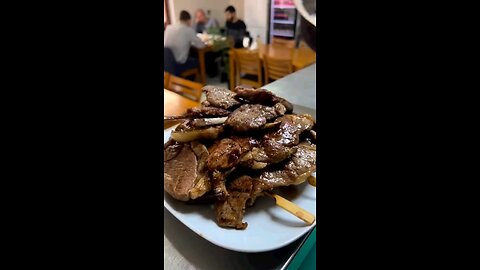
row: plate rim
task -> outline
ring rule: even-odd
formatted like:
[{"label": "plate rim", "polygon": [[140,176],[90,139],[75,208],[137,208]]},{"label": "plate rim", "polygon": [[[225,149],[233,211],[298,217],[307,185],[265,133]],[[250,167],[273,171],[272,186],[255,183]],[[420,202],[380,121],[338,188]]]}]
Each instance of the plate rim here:
[{"label": "plate rim", "polygon": [[292,243],[300,238],[313,229],[316,225],[316,218],[315,222],[307,227],[308,229],[289,240],[281,243],[281,244],[269,247],[268,249],[264,248],[254,249],[245,249],[228,246],[209,238],[202,234],[198,232],[189,226],[180,218],[176,214],[176,210],[172,209],[172,207],[167,203],[164,198],[164,207],[178,220],[185,226],[199,236],[213,244],[220,247],[230,250],[239,252],[250,253],[254,253],[271,251],[279,249],[288,245]]}]

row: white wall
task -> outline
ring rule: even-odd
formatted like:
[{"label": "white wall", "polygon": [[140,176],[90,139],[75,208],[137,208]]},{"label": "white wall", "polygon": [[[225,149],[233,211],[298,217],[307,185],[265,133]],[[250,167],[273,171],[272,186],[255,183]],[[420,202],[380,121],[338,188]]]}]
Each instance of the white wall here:
[{"label": "white wall", "polygon": [[235,7],[238,17],[244,21],[251,36],[255,39],[259,34],[262,41],[266,44],[267,38],[268,21],[269,13],[268,0],[168,0],[168,6],[172,24],[178,21],[180,10],[187,10],[193,17],[196,10],[200,8],[211,11],[211,17],[215,18],[223,28],[225,24],[224,10],[230,5]]},{"label": "white wall", "polygon": [[210,16],[216,19],[221,26],[225,25],[225,20],[224,11],[229,4],[230,6],[230,0],[169,0],[169,10],[171,18],[171,22],[174,23],[178,21],[180,12],[181,10],[185,10],[189,12],[192,17],[192,22],[195,15],[195,11],[201,7],[206,13],[210,9]]},{"label": "white wall", "polygon": [[[242,20],[244,20],[244,0],[230,0],[229,3],[229,5],[231,5],[235,7],[237,15],[237,17],[241,19]],[[262,1],[267,1],[265,0],[259,0]],[[227,6],[223,9],[225,10]]]},{"label": "white wall", "polygon": [[244,3],[245,16],[243,20],[247,26],[247,29],[250,33],[251,37],[256,38],[258,34],[263,43],[267,43],[267,34],[269,13],[268,0],[242,0]]}]

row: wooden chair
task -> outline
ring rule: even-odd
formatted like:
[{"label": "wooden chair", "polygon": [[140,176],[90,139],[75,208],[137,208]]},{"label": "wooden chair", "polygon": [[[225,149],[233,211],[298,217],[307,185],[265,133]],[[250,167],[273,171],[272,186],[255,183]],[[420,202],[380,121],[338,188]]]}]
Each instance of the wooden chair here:
[{"label": "wooden chair", "polygon": [[171,74],[167,72],[164,71],[164,87],[165,89],[167,85],[168,86],[169,81]]},{"label": "wooden chair", "polygon": [[290,40],[281,38],[277,38],[273,37],[272,40],[271,44],[275,45],[282,46],[289,48],[295,48],[295,40]]},{"label": "wooden chair", "polygon": [[172,75],[170,75],[170,76],[167,89],[193,100],[199,102],[201,98],[202,89],[203,85],[199,83],[191,81]]},{"label": "wooden chair", "polygon": [[306,48],[310,49],[310,48],[307,43],[303,40],[302,39],[299,43],[298,49],[299,48]]},{"label": "wooden chair", "polygon": [[256,50],[252,51],[244,49],[235,49],[234,51],[236,67],[237,76],[239,77],[237,84],[249,85],[254,87],[259,88],[263,85],[262,72],[262,67],[261,60],[259,56],[259,52]]},{"label": "wooden chair", "polygon": [[164,71],[166,71],[172,74],[173,75],[182,76],[180,77],[186,78],[193,75],[195,76],[195,81],[199,80],[200,75],[199,70],[198,68],[189,69],[182,72],[179,71],[181,65],[177,63],[174,57],[173,53],[171,49],[167,47],[164,47]]},{"label": "wooden chair", "polygon": [[265,56],[264,55],[264,60],[265,80],[267,85],[271,80],[270,79],[276,80],[286,76],[287,75],[292,73],[293,71],[293,67],[291,61],[291,59],[277,59]]},{"label": "wooden chair", "polygon": [[199,81],[200,75],[198,68],[193,68],[195,69],[191,69],[183,72],[181,75],[182,78],[188,78],[190,76],[194,76],[194,81]]}]

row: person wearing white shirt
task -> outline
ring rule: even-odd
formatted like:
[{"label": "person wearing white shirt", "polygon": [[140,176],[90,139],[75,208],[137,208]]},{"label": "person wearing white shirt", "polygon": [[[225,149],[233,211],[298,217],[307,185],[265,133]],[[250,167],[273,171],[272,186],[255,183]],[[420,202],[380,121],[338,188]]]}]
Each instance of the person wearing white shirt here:
[{"label": "person wearing white shirt", "polygon": [[182,10],[180,13],[180,21],[179,23],[167,26],[164,35],[164,47],[169,48],[172,50],[175,59],[178,64],[182,64],[185,68],[193,68],[198,67],[198,60],[193,58],[189,58],[190,47],[193,46],[197,48],[202,48],[206,46],[197,36],[195,30],[191,26],[191,18],[190,14],[186,11]]}]

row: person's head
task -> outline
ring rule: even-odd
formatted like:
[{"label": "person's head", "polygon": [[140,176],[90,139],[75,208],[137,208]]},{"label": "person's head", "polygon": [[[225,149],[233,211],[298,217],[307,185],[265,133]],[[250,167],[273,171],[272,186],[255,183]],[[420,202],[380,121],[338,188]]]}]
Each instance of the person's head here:
[{"label": "person's head", "polygon": [[198,23],[205,23],[207,22],[207,18],[205,12],[204,13],[203,9],[198,9],[195,14],[195,22]]},{"label": "person's head", "polygon": [[185,23],[183,24],[191,25],[191,17],[189,13],[187,11],[183,10],[180,13],[180,22]]},{"label": "person's head", "polygon": [[231,22],[235,20],[236,16],[236,11],[234,7],[232,6],[228,6],[225,11],[225,15],[226,19],[227,22]]}]

